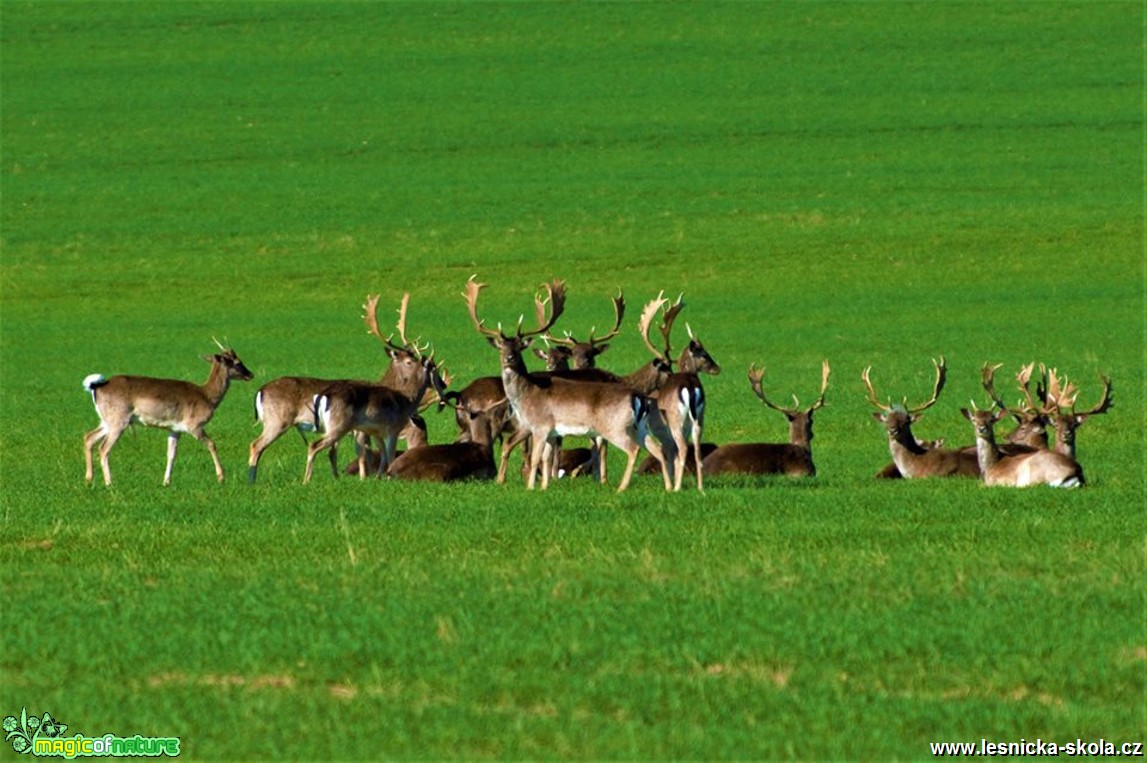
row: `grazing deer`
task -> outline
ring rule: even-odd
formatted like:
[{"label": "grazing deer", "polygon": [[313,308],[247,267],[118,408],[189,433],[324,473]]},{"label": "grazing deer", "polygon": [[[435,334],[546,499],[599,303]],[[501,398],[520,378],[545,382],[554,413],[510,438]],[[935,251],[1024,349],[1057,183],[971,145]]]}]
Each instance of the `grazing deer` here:
[{"label": "grazing deer", "polygon": [[[305,446],[307,442],[304,432],[315,432],[317,424],[314,412],[315,397],[338,380],[309,377],[286,376],[272,380],[257,391],[255,398],[255,419],[263,425],[262,433],[250,445],[248,481],[252,483],[256,481],[259,462],[265,450],[291,428],[298,430]],[[369,332],[381,341],[390,359],[388,367],[378,383],[394,389],[407,390],[416,388],[422,374],[422,369],[415,351],[405,337],[406,314],[410,295],[405,293],[400,304],[397,331],[403,344],[399,345],[392,341],[393,337],[383,337],[379,329],[376,316],[377,306],[380,295],[368,296],[364,318]]]},{"label": "grazing deer", "polygon": [[1078,388],[1065,377],[1061,379],[1054,368],[1048,373],[1049,379],[1047,389],[1047,404],[1044,410],[1050,417],[1056,431],[1055,450],[1073,459],[1076,457],[1076,431],[1089,417],[1105,413],[1112,407],[1112,385],[1109,377],[1101,375],[1100,379],[1103,385],[1103,390],[1099,402],[1090,410],[1079,412],[1075,411],[1075,403],[1079,392]]},{"label": "grazing deer", "polygon": [[783,414],[789,422],[789,443],[751,443],[723,445],[704,458],[703,468],[706,475],[739,474],[759,475],[784,474],[793,477],[816,476],[816,471],[811,452],[811,442],[813,438],[813,413],[823,407],[830,371],[829,361],[822,362],[822,386],[818,397],[809,407],[801,407],[799,400],[794,396],[794,407],[783,407],[775,404],[768,399],[763,390],[764,369],[750,366],[748,377],[754,393],[767,406]]},{"label": "grazing deer", "polygon": [[1007,415],[1007,411],[978,410],[973,402],[973,410],[962,408],[961,414],[975,426],[978,463],[984,484],[1019,487],[1042,484],[1058,487],[1076,487],[1084,484],[1084,476],[1081,466],[1073,459],[1055,451],[1037,450],[1011,455],[1003,455],[995,442],[993,429],[996,422]]},{"label": "grazing deer", "polygon": [[456,412],[465,417],[468,427],[455,442],[446,444],[426,445],[408,450],[393,461],[387,470],[387,474],[390,478],[403,480],[449,482],[470,479],[492,479],[496,472],[493,455],[494,425],[488,409],[467,407],[463,404],[446,403],[456,407]]},{"label": "grazing deer", "polygon": [[108,461],[109,453],[125,430],[134,422],[169,430],[167,460],[163,484],[169,486],[180,435],[186,432],[205,445],[213,460],[218,481],[223,481],[224,473],[214,443],[203,428],[211,419],[233,380],[248,381],[254,376],[231,348],[224,348],[217,342],[220,352],[203,358],[212,365],[207,381],[202,386],[185,381],[122,375],[106,378],[99,374],[88,375],[83,382],[83,387],[91,393],[100,422],[100,426],[85,435],[85,479],[89,484],[93,479],[93,447],[100,442],[100,462],[105,484],[110,485],[112,480]]},{"label": "grazing deer", "polygon": [[529,374],[521,355],[535,337],[549,330],[564,310],[565,292],[564,282],[555,281],[546,286],[547,298],[535,297],[538,329],[523,332],[520,320],[515,334],[509,336],[501,329],[487,329],[477,313],[477,300],[484,285],[476,282],[472,276],[464,294],[471,319],[477,331],[485,336],[500,353],[503,385],[520,427],[532,437],[535,445],[531,450],[527,487],[533,490],[539,467],[542,475],[542,490],[548,488],[551,472],[548,456],[552,450],[551,443],[555,437],[569,435],[600,435],[626,453],[628,460],[626,470],[618,487],[619,492],[627,488],[641,447],[645,445],[656,457],[661,455],[661,446],[648,436],[649,400],[623,384],[613,383],[590,383]]},{"label": "grazing deer", "polygon": [[894,405],[881,403],[870,381],[870,366],[863,371],[862,379],[867,390],[869,402],[880,411],[872,413],[874,418],[886,426],[891,454],[898,470],[904,478],[913,479],[936,477],[971,476],[978,477],[980,473],[976,454],[964,451],[940,448],[927,449],[921,446],[912,434],[911,424],[918,420],[923,411],[935,404],[946,380],[946,363],[942,355],[939,361],[933,361],[936,368],[937,377],[931,398],[921,405],[909,409],[906,397],[902,404]]}]

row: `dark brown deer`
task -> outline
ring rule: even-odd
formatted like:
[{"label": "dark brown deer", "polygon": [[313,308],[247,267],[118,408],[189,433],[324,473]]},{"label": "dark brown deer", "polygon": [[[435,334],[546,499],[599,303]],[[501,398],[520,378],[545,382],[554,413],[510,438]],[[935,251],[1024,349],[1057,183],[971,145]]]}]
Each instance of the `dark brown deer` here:
[{"label": "dark brown deer", "polygon": [[[256,420],[262,424],[264,430],[250,445],[248,481],[256,482],[259,462],[265,450],[292,427],[299,431],[305,446],[307,442],[305,432],[315,432],[316,423],[314,412],[315,397],[336,381],[350,381],[311,377],[285,376],[270,381],[257,392],[255,398]],[[408,292],[402,296],[396,329],[403,344],[394,343],[392,335],[384,338],[379,329],[376,314],[379,295],[369,296],[364,307],[364,320],[370,333],[381,341],[390,360],[388,367],[378,383],[394,389],[405,390],[415,389],[422,375],[422,369],[415,349],[405,338],[406,314],[410,296]]]},{"label": "dark brown deer", "polygon": [[754,393],[767,406],[783,414],[789,423],[789,443],[750,443],[722,445],[704,459],[703,468],[707,476],[734,474],[760,475],[783,474],[793,477],[816,476],[816,471],[811,452],[811,442],[813,438],[813,413],[823,407],[830,371],[829,362],[824,360],[822,366],[822,384],[819,396],[810,406],[802,407],[797,397],[793,397],[794,407],[782,407],[770,401],[763,391],[764,370],[750,365],[748,377]]},{"label": "dark brown deer", "polygon": [[1007,415],[1007,411],[979,410],[974,405],[972,410],[961,408],[962,415],[972,423],[976,432],[978,464],[984,484],[991,486],[1025,487],[1030,485],[1045,484],[1055,487],[1078,487],[1085,483],[1082,468],[1074,459],[1054,451],[1040,449],[1008,455],[1003,454],[995,442],[993,428],[996,422]]},{"label": "dark brown deer", "polygon": [[386,472],[390,478],[402,480],[445,482],[492,479],[496,473],[493,454],[494,431],[488,409],[468,408],[463,404],[458,404],[456,410],[465,417],[468,427],[454,443],[430,445],[410,449],[396,458]]},{"label": "dark brown deer", "polygon": [[939,361],[933,361],[937,376],[931,398],[921,405],[909,408],[905,399],[902,404],[894,405],[881,403],[870,381],[871,367],[866,367],[861,376],[867,390],[869,402],[880,410],[873,413],[873,417],[885,426],[894,463],[902,476],[909,479],[963,476],[979,477],[980,473],[976,455],[965,451],[941,448],[926,449],[920,445],[912,433],[911,425],[920,418],[922,412],[935,404],[946,380],[946,363],[942,355]]},{"label": "dark brown deer", "polygon": [[533,489],[540,468],[543,490],[548,487],[551,471],[548,459],[554,437],[572,435],[600,435],[625,452],[628,459],[626,470],[617,490],[622,491],[628,487],[639,451],[643,445],[658,457],[661,453],[660,445],[646,435],[650,405],[649,399],[622,384],[581,382],[555,377],[541,377],[528,373],[521,355],[534,338],[547,332],[564,310],[565,290],[563,281],[555,281],[547,285],[545,298],[535,298],[538,329],[524,332],[520,322],[514,335],[486,328],[477,313],[477,301],[483,285],[470,278],[464,295],[471,319],[477,331],[486,336],[500,352],[503,385],[521,428],[533,438],[527,487]]},{"label": "dark brown deer", "polygon": [[217,342],[220,352],[203,358],[212,365],[206,383],[199,385],[185,381],[138,376],[118,375],[106,378],[99,374],[91,374],[84,379],[82,386],[91,393],[100,422],[99,426],[85,435],[85,480],[90,483],[93,479],[93,447],[100,442],[100,462],[105,484],[110,485],[112,481],[108,459],[111,450],[125,430],[134,423],[168,430],[167,460],[163,483],[169,486],[180,436],[185,432],[204,444],[212,458],[218,481],[223,482],[224,472],[213,441],[205,430],[226,393],[232,380],[248,381],[254,376],[231,348],[225,348]]}]

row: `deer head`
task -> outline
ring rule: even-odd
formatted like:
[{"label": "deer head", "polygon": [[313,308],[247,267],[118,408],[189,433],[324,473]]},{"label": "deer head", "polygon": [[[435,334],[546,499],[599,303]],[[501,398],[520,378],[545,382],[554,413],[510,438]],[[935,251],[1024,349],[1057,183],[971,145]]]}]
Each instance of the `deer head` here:
[{"label": "deer head", "polygon": [[486,285],[477,283],[473,275],[468,281],[464,296],[471,319],[477,331],[487,337],[488,341],[499,350],[504,368],[512,368],[519,373],[526,373],[522,352],[531,344],[535,337],[545,334],[554,324],[564,311],[565,299],[565,285],[563,280],[556,279],[542,287],[546,296],[535,295],[535,305],[537,328],[529,331],[523,330],[524,317],[520,318],[514,334],[506,334],[500,324],[497,330],[487,328],[477,313],[477,302],[480,292]]},{"label": "deer head", "polygon": [[596,327],[592,327],[588,339],[584,342],[576,339],[568,332],[561,338],[546,335],[548,340],[567,350],[570,363],[574,369],[592,368],[596,366],[596,357],[605,351],[609,346],[608,342],[619,334],[625,312],[626,306],[622,293],[619,289],[618,295],[612,298],[615,315],[615,322],[613,328],[602,337],[595,337]]},{"label": "deer head", "polygon": [[871,366],[865,368],[861,378],[865,385],[869,402],[879,410],[873,413],[874,418],[886,425],[890,438],[914,449],[920,449],[910,431],[910,424],[918,420],[923,411],[934,405],[946,382],[946,361],[942,355],[939,360],[932,360],[936,370],[936,379],[930,399],[919,405],[909,408],[906,396],[901,404],[881,403],[870,380]]}]

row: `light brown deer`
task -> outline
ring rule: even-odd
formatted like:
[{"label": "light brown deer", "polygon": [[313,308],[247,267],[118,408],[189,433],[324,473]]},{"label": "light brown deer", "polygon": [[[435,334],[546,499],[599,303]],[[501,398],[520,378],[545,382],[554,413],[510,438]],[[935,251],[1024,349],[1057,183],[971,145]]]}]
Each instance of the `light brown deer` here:
[{"label": "light brown deer", "polygon": [[976,454],[959,450],[939,448],[926,449],[920,445],[912,433],[911,424],[918,420],[923,411],[935,404],[946,380],[946,363],[942,355],[939,361],[933,361],[937,376],[931,398],[921,405],[909,408],[906,397],[902,404],[894,405],[881,403],[870,381],[870,366],[863,371],[862,379],[867,390],[869,402],[880,410],[873,413],[873,417],[884,425],[888,436],[890,452],[898,470],[903,477],[909,479],[964,476],[978,477],[980,473]]},{"label": "light brown deer", "polygon": [[797,396],[793,397],[794,407],[782,407],[770,401],[763,390],[764,369],[750,366],[748,376],[753,392],[767,406],[783,414],[789,423],[789,443],[747,443],[722,445],[704,458],[703,469],[707,476],[734,474],[760,475],[783,474],[793,477],[816,476],[816,471],[811,452],[811,442],[813,438],[813,413],[824,405],[830,370],[829,362],[825,359],[822,364],[822,384],[819,396],[810,406],[802,407]]},{"label": "light brown deer", "polygon": [[1073,459],[1076,458],[1076,431],[1089,417],[1106,413],[1113,405],[1111,379],[1101,374],[1100,379],[1103,385],[1103,389],[1099,402],[1088,411],[1075,411],[1075,405],[1079,392],[1078,388],[1065,377],[1061,378],[1055,369],[1048,371],[1047,402],[1043,412],[1048,414],[1056,431],[1054,450]]},{"label": "light brown deer", "polygon": [[91,393],[100,422],[100,426],[84,435],[85,480],[90,483],[93,479],[93,447],[100,442],[100,462],[105,484],[110,485],[112,481],[108,460],[110,451],[127,428],[135,422],[168,430],[167,460],[163,483],[169,486],[180,436],[185,432],[204,444],[212,458],[218,480],[223,482],[224,474],[214,443],[204,429],[224,397],[232,380],[248,381],[254,376],[231,348],[225,348],[217,342],[220,352],[203,358],[212,365],[208,378],[202,386],[184,381],[137,376],[119,375],[106,378],[99,374],[91,374],[83,380],[83,387]]},{"label": "light brown deer", "polygon": [[[383,385],[360,382],[336,382],[325,389],[318,397],[315,404],[315,413],[325,434],[309,446],[303,484],[310,481],[315,457],[327,448],[334,476],[338,478],[337,459],[337,443],[347,434],[353,431],[378,439],[381,444],[379,465],[377,475],[382,476],[395,457],[396,443],[400,433],[408,426],[411,418],[417,411],[426,392],[432,388],[442,394],[445,390],[445,384],[431,355],[421,357],[422,377],[416,391],[412,395]],[[358,474],[361,480],[366,478],[366,448],[360,447]]]},{"label": "light brown deer", "polygon": [[527,487],[533,490],[540,467],[543,490],[548,488],[551,472],[548,457],[553,437],[571,435],[600,435],[627,454],[627,467],[618,488],[619,492],[628,487],[639,451],[643,446],[656,456],[661,456],[661,446],[647,434],[650,401],[623,384],[581,382],[555,377],[540,377],[529,374],[521,355],[534,338],[548,331],[564,310],[565,290],[563,281],[555,281],[545,287],[548,296],[535,299],[538,329],[523,332],[520,320],[514,335],[508,335],[501,329],[488,329],[477,313],[477,300],[483,286],[471,277],[464,295],[473,325],[499,350],[503,384],[520,426],[533,438]]},{"label": "light brown deer", "polygon": [[1039,484],[1045,484],[1056,487],[1076,487],[1084,484],[1084,475],[1081,467],[1074,459],[1057,452],[1046,450],[1037,450],[1011,455],[1003,455],[995,442],[993,429],[996,422],[1007,415],[1007,411],[978,410],[973,403],[973,410],[961,408],[962,415],[974,425],[976,435],[978,463],[984,484],[991,486],[1003,486],[1022,487]]},{"label": "light brown deer", "polygon": [[[262,424],[262,432],[250,445],[248,480],[252,483],[256,482],[259,462],[265,450],[291,428],[295,428],[307,446],[306,432],[316,432],[315,398],[330,385],[340,380],[311,377],[285,376],[272,380],[259,389],[255,397],[255,419]],[[378,327],[376,312],[380,295],[368,296],[364,309],[364,320],[370,333],[381,341],[390,360],[388,367],[378,383],[394,389],[405,390],[416,389],[423,372],[417,354],[405,337],[406,315],[410,296],[407,292],[401,299],[396,329],[403,344],[394,343],[392,335],[384,338]],[[406,431],[403,436],[418,437],[415,431]]]}]

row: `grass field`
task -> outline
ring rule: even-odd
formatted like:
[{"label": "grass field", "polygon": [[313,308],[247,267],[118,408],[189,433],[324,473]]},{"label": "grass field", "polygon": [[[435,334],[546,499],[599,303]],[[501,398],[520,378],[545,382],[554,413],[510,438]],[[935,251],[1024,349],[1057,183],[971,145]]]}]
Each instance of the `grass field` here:
[{"label": "grass field", "polygon": [[[929,757],[929,741],[1147,741],[1147,615],[1144,580],[1144,11],[1141,3],[77,3],[0,2],[0,327],[2,331],[0,716],[48,712],[76,733],[178,737],[191,758],[915,759]],[[766,390],[813,399],[823,357],[833,365],[826,408],[817,414],[815,480],[723,480],[673,496],[645,478],[622,495],[582,481],[528,494],[519,483],[430,486],[302,478],[304,449],[292,433],[267,451],[256,486],[244,482],[255,389],[281,374],[376,377],[384,358],[359,319],[365,294],[380,292],[388,312],[410,290],[410,332],[429,340],[460,382],[497,372],[497,356],[470,326],[460,294],[472,272],[487,284],[482,314],[511,323],[545,279],[563,277],[571,288],[562,328],[579,335],[612,321],[608,296],[623,287],[632,315],[602,365],[628,371],[647,359],[634,328],[639,305],[662,291],[685,294],[687,319],[725,370],[707,381],[707,438],[720,442],[782,439],[785,422],[753,398],[744,374],[750,362],[767,365]],[[1091,484],[1081,491],[986,489],[973,482],[877,482],[870,477],[890,459],[858,377],[867,364],[881,393],[922,401],[938,354],[949,359],[949,385],[916,434],[972,442],[958,407],[978,400],[981,364],[1048,362],[1080,383],[1085,407],[1099,397],[1099,372],[1114,378],[1116,406],[1080,429],[1080,457]],[[94,371],[202,380],[214,336],[233,344],[257,380],[233,387],[210,427],[229,477],[217,485],[205,449],[185,437],[171,487],[161,488],[165,437],[152,429],[125,435],[111,456],[115,485],[85,486],[80,441],[97,420],[80,380]],[[430,417],[432,440],[453,438],[450,416]]]}]

